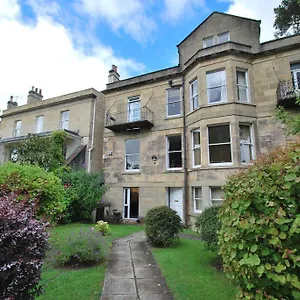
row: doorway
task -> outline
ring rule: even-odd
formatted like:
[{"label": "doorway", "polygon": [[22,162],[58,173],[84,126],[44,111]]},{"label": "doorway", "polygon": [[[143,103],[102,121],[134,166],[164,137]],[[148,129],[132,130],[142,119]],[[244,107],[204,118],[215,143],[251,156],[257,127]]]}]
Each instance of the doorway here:
[{"label": "doorway", "polygon": [[139,213],[139,188],[133,187],[129,188],[124,188],[123,205],[123,218],[126,219],[138,219]]},{"label": "doorway", "polygon": [[168,195],[168,203],[170,208],[176,211],[179,216],[180,216],[181,220],[183,220],[183,189],[181,188],[173,188],[173,187],[167,189]]}]

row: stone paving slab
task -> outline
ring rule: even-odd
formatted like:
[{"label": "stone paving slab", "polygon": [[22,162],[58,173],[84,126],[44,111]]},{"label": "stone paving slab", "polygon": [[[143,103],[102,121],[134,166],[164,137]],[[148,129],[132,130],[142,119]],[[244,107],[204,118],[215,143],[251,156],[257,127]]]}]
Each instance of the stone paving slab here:
[{"label": "stone paving slab", "polygon": [[174,299],[160,271],[152,254],[147,245],[145,234],[142,232],[138,232],[124,238],[119,239],[113,242],[105,277],[101,300],[172,300]]}]

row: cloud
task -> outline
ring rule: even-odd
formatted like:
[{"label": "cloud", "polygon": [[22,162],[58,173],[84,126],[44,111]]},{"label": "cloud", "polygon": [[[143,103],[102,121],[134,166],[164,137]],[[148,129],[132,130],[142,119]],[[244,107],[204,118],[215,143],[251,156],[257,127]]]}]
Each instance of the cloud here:
[{"label": "cloud", "polygon": [[118,65],[120,75],[124,78],[143,71],[145,65],[135,62],[134,60],[117,57],[112,49],[103,45],[96,39],[91,39],[89,45],[89,50],[84,49],[84,44],[74,46],[73,40],[77,38],[76,33],[72,32],[49,17],[37,16],[36,22],[25,23],[20,20],[20,7],[16,1],[6,0],[1,2],[0,29],[1,34],[0,39],[1,46],[0,49],[0,80],[1,84],[0,95],[0,109],[6,109],[6,103],[9,99],[10,95],[18,96],[19,104],[25,104],[28,91],[30,90],[32,85],[43,90],[44,98],[56,96],[92,87],[100,90],[104,89],[107,82],[108,71],[111,67],[111,63]]},{"label": "cloud", "polygon": [[129,35],[135,40],[142,44],[144,44],[151,41],[151,35],[156,28],[155,22],[147,16],[146,8],[149,2],[144,2],[141,0],[102,0],[78,0],[77,5],[77,10],[89,14],[96,21],[104,20],[111,26],[113,30],[118,31],[122,30]]},{"label": "cloud", "polygon": [[195,11],[200,8],[207,10],[205,4],[205,0],[164,0],[164,10],[162,14],[162,19],[168,22],[174,23],[178,21],[180,18],[190,16],[188,15],[194,14]]},{"label": "cloud", "polygon": [[273,27],[275,16],[273,9],[278,6],[281,2],[281,0],[250,0],[252,1],[246,0],[229,0],[230,4],[227,13],[244,17],[261,20],[261,42],[262,42],[274,39],[274,31],[275,31]]}]

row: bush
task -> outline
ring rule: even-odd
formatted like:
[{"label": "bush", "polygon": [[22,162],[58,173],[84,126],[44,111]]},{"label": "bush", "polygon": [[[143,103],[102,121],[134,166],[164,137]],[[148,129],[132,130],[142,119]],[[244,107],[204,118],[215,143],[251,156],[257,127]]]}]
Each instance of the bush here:
[{"label": "bush", "polygon": [[91,221],[91,215],[96,206],[100,201],[105,191],[104,181],[104,177],[102,173],[97,174],[95,173],[86,173],[84,169],[74,170],[64,168],[56,172],[57,176],[61,179],[67,193],[71,202],[68,208],[66,216],[67,221],[73,222],[84,221]]},{"label": "bush", "polygon": [[195,227],[200,234],[208,249],[212,250],[213,251],[217,251],[218,249],[218,232],[221,228],[221,224],[219,220],[218,215],[220,208],[220,206],[213,206],[204,210],[203,213],[198,216],[196,222]]},{"label": "bush", "polygon": [[96,225],[95,226],[95,227],[103,236],[109,233],[110,231],[109,225],[108,222],[100,221],[98,221]]},{"label": "bush", "polygon": [[80,230],[72,233],[62,241],[58,243],[57,241],[52,242],[51,249],[52,249],[49,254],[50,259],[57,265],[63,266],[68,265],[87,265],[94,264],[104,259],[106,246],[104,240],[99,232],[92,230]]},{"label": "bush", "polygon": [[152,209],[147,212],[145,219],[145,229],[146,235],[149,241],[157,245],[162,246],[168,246],[174,243],[179,240],[178,235],[182,228],[181,219],[176,212],[172,209],[166,206],[161,206]]},{"label": "bush", "polygon": [[48,236],[45,230],[47,225],[33,218],[34,215],[33,208],[26,206],[24,202],[20,202],[16,201],[17,194],[3,195],[3,191],[0,200],[0,291],[0,299],[32,299],[41,293],[39,282],[41,275],[41,270],[46,249]]},{"label": "bush", "polygon": [[240,287],[240,297],[244,299],[300,299],[299,263],[300,259],[300,213],[299,209],[300,205],[300,143],[276,150],[268,156],[257,160],[248,170],[240,172],[230,178],[225,187],[225,202],[220,211],[221,227],[219,238],[220,253],[223,258],[224,268],[229,278]]},{"label": "bush", "polygon": [[15,192],[19,194],[18,200],[26,199],[30,202],[37,201],[37,215],[43,217],[52,222],[57,221],[62,216],[68,205],[68,198],[66,198],[66,194],[60,179],[56,177],[53,173],[48,173],[43,169],[37,166],[29,165],[21,165],[17,163],[12,163],[10,162],[0,167],[0,185],[4,185],[8,192]]}]

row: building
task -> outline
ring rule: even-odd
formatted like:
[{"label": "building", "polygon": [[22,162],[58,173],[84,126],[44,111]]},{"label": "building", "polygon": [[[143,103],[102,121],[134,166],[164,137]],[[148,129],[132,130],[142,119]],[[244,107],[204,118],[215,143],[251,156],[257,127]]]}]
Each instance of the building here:
[{"label": "building", "polygon": [[84,165],[88,172],[93,172],[100,171],[102,167],[102,163],[104,114],[104,101],[103,94],[93,89],[88,89],[49,99],[43,100],[41,89],[33,88],[29,92],[26,105],[18,106],[12,96],[7,105],[7,109],[3,111],[1,123],[0,162],[2,164],[12,159],[14,160],[17,155],[15,149],[16,145],[27,137],[28,133],[34,133],[43,136],[47,136],[54,131],[63,130],[66,132],[66,164]]},{"label": "building", "polygon": [[186,224],[193,223],[196,216],[209,206],[222,203],[222,188],[227,177],[238,169],[245,168],[257,156],[268,152],[287,140],[281,126],[274,118],[274,110],[278,104],[293,108],[295,104],[295,95],[300,83],[300,36],[296,35],[263,43],[260,43],[260,21],[214,12],[193,31],[177,46],[179,55],[179,65],[174,67],[122,80],[121,81],[115,65],[109,72],[109,83],[104,91],[105,97],[104,164],[106,180],[109,190],[106,194],[106,200],[112,203],[113,207],[123,212],[123,217],[130,220],[144,217],[150,208],[161,205],[167,205],[176,210]]}]

